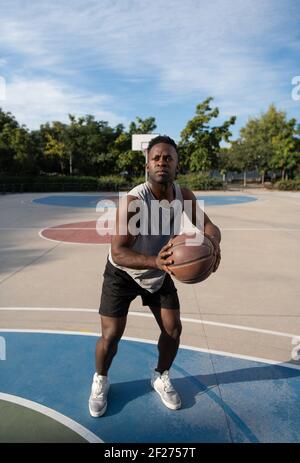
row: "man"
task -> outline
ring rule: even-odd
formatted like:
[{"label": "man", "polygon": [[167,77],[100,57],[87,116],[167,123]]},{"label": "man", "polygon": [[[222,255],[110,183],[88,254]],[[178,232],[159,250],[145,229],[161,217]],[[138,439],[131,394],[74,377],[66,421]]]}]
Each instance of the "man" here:
[{"label": "man", "polygon": [[[170,276],[171,272],[168,266],[173,263],[172,259],[171,240],[174,235],[174,214],[167,217],[171,224],[168,234],[136,233],[131,223],[138,214],[135,206],[136,200],[146,212],[140,215],[138,220],[140,228],[147,232],[153,216],[144,228],[143,225],[149,217],[152,202],[165,200],[169,204],[176,200],[182,207],[180,214],[184,210],[186,201],[192,202],[191,219],[193,226],[197,224],[197,202],[193,193],[188,188],[181,188],[174,181],[178,168],[178,156],[176,143],[168,136],[158,136],[150,142],[147,152],[148,156],[147,169],[149,180],[131,190],[126,197],[121,199],[116,216],[116,229],[113,237],[105,271],[99,312],[101,317],[102,336],[96,344],[96,366],[89,403],[90,414],[94,417],[103,416],[107,407],[107,396],[109,388],[108,371],[125,328],[129,306],[132,300],[138,295],[142,296],[143,305],[148,305],[158,323],[161,333],[158,342],[158,363],[151,381],[152,386],[159,395],[164,405],[173,410],[181,408],[181,399],[170,381],[169,372],[178,350],[181,331],[180,309],[177,291]],[[215,272],[219,264],[221,235],[219,228],[212,223],[206,214],[204,214],[204,233],[213,243],[216,255]]]}]

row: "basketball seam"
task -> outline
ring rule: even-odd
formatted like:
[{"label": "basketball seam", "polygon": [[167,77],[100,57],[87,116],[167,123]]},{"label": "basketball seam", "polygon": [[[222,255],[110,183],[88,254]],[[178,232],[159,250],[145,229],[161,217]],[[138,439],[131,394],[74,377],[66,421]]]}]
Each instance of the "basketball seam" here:
[{"label": "basketball seam", "polygon": [[[189,246],[184,243],[185,242],[181,242],[179,243],[175,243],[173,244],[171,249],[179,246]],[[202,247],[204,246],[208,248],[213,249],[213,245],[207,244],[203,242],[202,243],[202,244],[197,245]]]},{"label": "basketball seam", "polygon": [[185,267],[191,264],[191,263],[200,262],[204,262],[206,261],[213,256],[211,253],[210,255],[204,258],[197,258],[184,263],[178,264],[173,264],[169,265],[169,267],[170,269],[175,268],[177,268],[176,269]]},{"label": "basketball seam", "polygon": [[[197,278],[195,278],[191,280],[180,280],[178,281],[182,281],[180,282],[190,284],[197,283]],[[207,272],[209,277],[212,272],[213,266],[214,268],[215,261],[214,261],[211,266],[207,271],[206,274]],[[202,281],[204,281],[203,279]]]}]

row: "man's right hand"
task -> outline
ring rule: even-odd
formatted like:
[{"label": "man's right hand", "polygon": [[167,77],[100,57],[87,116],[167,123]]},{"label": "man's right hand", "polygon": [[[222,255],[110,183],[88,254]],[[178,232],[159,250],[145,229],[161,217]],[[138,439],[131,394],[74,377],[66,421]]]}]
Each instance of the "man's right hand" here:
[{"label": "man's right hand", "polygon": [[170,259],[170,257],[173,253],[171,249],[173,245],[171,241],[170,241],[164,246],[163,246],[158,255],[156,258],[156,265],[159,269],[163,270],[171,275],[173,275],[172,271],[167,267],[175,262],[173,261],[175,260]]}]

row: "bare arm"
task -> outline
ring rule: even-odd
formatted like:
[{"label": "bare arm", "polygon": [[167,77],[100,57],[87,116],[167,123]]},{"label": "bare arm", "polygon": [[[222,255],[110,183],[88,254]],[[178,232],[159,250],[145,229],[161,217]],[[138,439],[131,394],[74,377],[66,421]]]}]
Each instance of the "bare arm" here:
[{"label": "bare arm", "polygon": [[213,223],[205,212],[201,210],[198,204],[195,196],[192,191],[186,188],[182,188],[181,191],[182,191],[183,199],[192,201],[192,217],[190,217],[189,210],[187,214],[193,225],[197,227],[197,214],[205,214],[202,222],[204,226],[204,231],[202,228],[201,230],[204,234],[206,236],[212,241],[215,251],[216,256],[216,260],[214,268],[214,272],[216,271],[220,263],[221,259],[221,252],[220,248],[221,236],[221,232],[218,226]]},{"label": "bare arm", "polygon": [[171,246],[168,244],[162,248],[159,256],[152,256],[139,253],[131,249],[135,241],[136,237],[129,232],[128,225],[130,218],[134,216],[136,212],[129,212],[128,207],[129,203],[139,198],[133,196],[127,196],[121,199],[116,216],[116,224],[115,233],[112,237],[112,244],[111,249],[113,261],[118,265],[134,269],[159,269],[167,271],[167,266],[174,262],[168,258],[173,253],[169,250]]},{"label": "bare arm", "polygon": [[221,233],[219,228],[213,223],[205,212],[201,210],[198,204],[195,196],[192,191],[186,188],[181,188],[183,199],[192,201],[192,217],[190,217],[188,213],[189,218],[194,226],[197,226],[197,222],[196,220],[197,214],[204,214],[204,218],[203,222],[204,226],[204,230],[201,229],[205,234],[215,239],[220,243],[221,241]]}]

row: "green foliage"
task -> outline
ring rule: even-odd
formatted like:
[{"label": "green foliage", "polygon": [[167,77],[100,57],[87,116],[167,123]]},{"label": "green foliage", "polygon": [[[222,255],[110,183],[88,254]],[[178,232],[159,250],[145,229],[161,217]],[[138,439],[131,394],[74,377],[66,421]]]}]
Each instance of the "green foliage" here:
[{"label": "green foliage", "polygon": [[[128,181],[125,177],[114,175],[100,177],[82,176],[75,177],[61,175],[25,176],[8,176],[0,175],[0,191],[23,192],[51,192],[84,191],[111,191],[128,190],[145,181],[145,177],[135,177]],[[223,185],[222,181],[204,175],[196,174],[188,174],[186,175],[181,175],[175,180],[181,185],[196,190],[214,190],[223,189]]]},{"label": "green foliage", "polygon": [[282,175],[282,180],[287,179],[288,177],[288,172],[293,172],[300,162],[300,150],[297,144],[297,141],[294,136],[294,127],[296,121],[292,120],[292,124],[278,134],[277,136],[273,137],[272,142],[274,150],[274,153],[270,162],[270,167],[277,169],[281,169]]},{"label": "green foliage", "polygon": [[139,117],[136,117],[136,121],[130,123],[128,132],[121,132],[112,145],[111,148],[116,157],[117,168],[119,172],[127,172],[129,177],[138,176],[142,174],[145,169],[145,157],[143,153],[134,151],[131,150],[131,138],[133,134],[139,134],[152,133],[156,128],[155,118],[151,117],[144,119],[144,120]]},{"label": "green foliage", "polygon": [[196,106],[196,115],[189,121],[181,133],[181,139],[179,145],[181,166],[188,171],[196,172],[200,171],[203,173],[218,167],[218,155],[220,151],[220,145],[222,141],[228,142],[232,134],[229,129],[235,122],[236,118],[232,117],[221,125],[217,127],[210,125],[212,120],[219,117],[219,108],[211,108],[210,104],[212,100],[211,97]]},{"label": "green foliage", "polygon": [[[18,182],[15,176],[13,182],[25,191],[47,191],[47,187],[54,191],[62,191],[66,188],[82,191],[103,189],[114,190],[133,186],[144,181],[145,159],[143,153],[131,151],[131,134],[153,133],[156,128],[155,117],[144,118],[136,117],[126,130],[122,124],[112,127],[105,121],[97,121],[91,114],[79,117],[70,114],[68,123],[53,121],[40,126],[38,130],[31,131],[19,124],[11,113],[5,112],[0,108],[0,174],[11,175],[18,173]],[[208,174],[215,168],[223,175],[230,171],[244,172],[257,169],[263,175],[272,169],[281,173],[282,179],[294,178],[300,171],[300,128],[295,119],[288,120],[285,112],[277,110],[272,104],[266,112],[255,118],[250,118],[245,126],[240,131],[240,137],[226,148],[220,146],[224,143],[229,143],[231,135],[230,128],[235,122],[235,116],[217,125],[216,120],[220,115],[219,109],[211,105],[212,100],[211,96],[196,106],[196,114],[186,125],[182,131],[179,145],[180,172],[188,175],[179,178],[180,182],[188,182],[190,188],[201,189],[222,188],[222,182],[211,178]],[[23,182],[21,175],[26,177]]]},{"label": "green foliage", "polygon": [[250,118],[245,127],[240,130],[240,138],[232,144],[230,152],[232,163],[238,170],[257,169],[259,172],[264,173],[271,168],[286,170],[293,170],[299,162],[299,156],[297,153],[297,145],[296,136],[298,132],[295,119],[287,120],[285,112],[277,110],[275,106],[271,105],[267,111],[259,117],[254,118]]},{"label": "green foliage", "polygon": [[88,176],[82,176],[74,177],[61,175],[53,176],[43,175],[45,176],[0,176],[0,187],[1,191],[24,192],[52,192],[56,191],[60,192],[67,191],[116,191],[120,188],[126,186],[126,182],[122,177],[116,176],[107,176],[99,178]]},{"label": "green foliage", "polygon": [[225,188],[222,181],[211,177],[206,175],[194,174],[187,174],[185,175],[179,175],[176,180],[180,186],[189,188],[193,190],[220,190]]},{"label": "green foliage", "polygon": [[3,112],[0,107],[0,171],[12,172],[15,171],[22,171],[25,173],[34,173],[37,169],[37,165],[35,156],[36,152],[32,135],[25,126],[20,126],[11,114]]},{"label": "green foliage", "polygon": [[292,190],[300,191],[300,179],[296,179],[292,180],[282,180],[278,182],[275,184],[275,188],[285,191],[294,191]]}]

